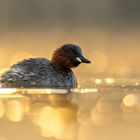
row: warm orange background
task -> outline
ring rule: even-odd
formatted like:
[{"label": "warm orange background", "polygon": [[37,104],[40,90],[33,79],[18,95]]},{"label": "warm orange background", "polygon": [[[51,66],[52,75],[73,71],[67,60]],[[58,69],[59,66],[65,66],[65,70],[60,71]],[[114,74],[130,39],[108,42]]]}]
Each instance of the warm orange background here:
[{"label": "warm orange background", "polygon": [[83,52],[93,63],[89,65],[82,64],[79,68],[75,69],[76,74],[79,78],[104,77],[134,78],[138,78],[140,74],[140,62],[139,64],[140,56],[140,28],[139,26],[140,18],[139,2],[135,0],[133,1],[128,0],[127,3],[123,0],[108,0],[106,1],[102,0],[86,1],[82,0],[78,0],[64,1],[66,0],[57,1],[35,0],[37,1],[19,0],[21,1],[15,0],[12,1],[8,0],[6,1],[0,2],[0,9],[1,7],[0,18],[0,65],[1,73],[7,69],[10,66],[20,60],[30,57],[45,57],[50,58],[52,53],[54,49],[61,45],[65,43],[74,43],[79,45],[83,48]]}]

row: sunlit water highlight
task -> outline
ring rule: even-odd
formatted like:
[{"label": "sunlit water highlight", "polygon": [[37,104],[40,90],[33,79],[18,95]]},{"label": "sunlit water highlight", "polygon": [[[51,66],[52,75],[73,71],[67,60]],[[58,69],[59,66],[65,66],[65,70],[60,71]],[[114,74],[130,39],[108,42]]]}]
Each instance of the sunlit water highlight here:
[{"label": "sunlit water highlight", "polygon": [[93,80],[86,86],[82,85],[82,81],[79,88],[75,89],[48,89],[44,88],[40,89],[36,88],[17,88],[1,88],[0,91],[0,140],[13,140],[18,139],[23,140],[27,139],[42,140],[46,139],[47,140],[89,140],[125,140],[123,139],[132,140],[139,140],[140,136],[139,130],[140,128],[140,91],[139,80],[133,79],[118,79],[108,78],[102,79],[98,78]]}]

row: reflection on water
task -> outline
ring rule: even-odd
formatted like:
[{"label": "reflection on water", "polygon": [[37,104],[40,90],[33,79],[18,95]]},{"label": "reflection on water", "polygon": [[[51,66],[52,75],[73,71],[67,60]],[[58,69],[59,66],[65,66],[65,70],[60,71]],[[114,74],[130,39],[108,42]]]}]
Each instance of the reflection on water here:
[{"label": "reflection on water", "polygon": [[[139,94],[140,90],[138,85],[133,84],[129,81],[132,85],[119,86],[115,80],[107,78],[108,79],[95,79],[96,84],[94,88],[78,89],[0,89],[0,140],[13,140],[18,139],[25,140],[23,139],[46,140],[44,139],[53,140],[57,139],[62,140],[103,140],[120,140],[124,139],[131,140],[139,140],[140,135],[139,131],[140,127],[140,96]],[[103,83],[106,83],[106,87]]]}]

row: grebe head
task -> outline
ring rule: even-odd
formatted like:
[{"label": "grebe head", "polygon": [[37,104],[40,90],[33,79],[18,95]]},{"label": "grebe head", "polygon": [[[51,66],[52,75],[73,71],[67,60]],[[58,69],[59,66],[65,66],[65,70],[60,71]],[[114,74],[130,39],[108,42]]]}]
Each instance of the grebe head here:
[{"label": "grebe head", "polygon": [[53,53],[51,61],[52,61],[53,65],[59,68],[73,68],[78,66],[79,64],[84,63],[90,63],[92,62],[83,56],[81,48],[79,46],[72,44],[66,44],[62,46],[54,51],[54,53]]}]

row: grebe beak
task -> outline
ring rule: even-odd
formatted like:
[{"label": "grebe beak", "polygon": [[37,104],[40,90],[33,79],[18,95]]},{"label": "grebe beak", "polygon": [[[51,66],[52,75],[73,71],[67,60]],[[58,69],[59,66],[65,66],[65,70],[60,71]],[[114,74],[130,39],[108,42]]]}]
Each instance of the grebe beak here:
[{"label": "grebe beak", "polygon": [[75,59],[77,60],[77,61],[81,63],[91,63],[91,61],[85,58],[85,57],[81,55]]}]

